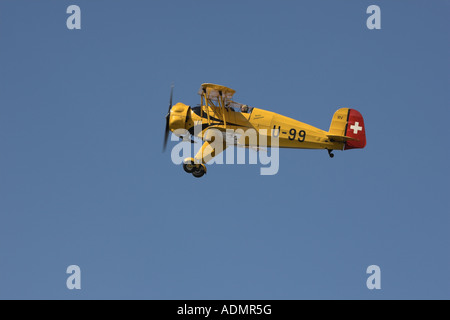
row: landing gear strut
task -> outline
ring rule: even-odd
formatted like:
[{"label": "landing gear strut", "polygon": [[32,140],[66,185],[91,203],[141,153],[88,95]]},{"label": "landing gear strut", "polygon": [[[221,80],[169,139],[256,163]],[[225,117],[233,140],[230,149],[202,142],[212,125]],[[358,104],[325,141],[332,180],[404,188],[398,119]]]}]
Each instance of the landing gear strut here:
[{"label": "landing gear strut", "polygon": [[330,159],[331,158],[335,157],[334,156],[333,152],[332,154],[333,150],[327,149]]}]

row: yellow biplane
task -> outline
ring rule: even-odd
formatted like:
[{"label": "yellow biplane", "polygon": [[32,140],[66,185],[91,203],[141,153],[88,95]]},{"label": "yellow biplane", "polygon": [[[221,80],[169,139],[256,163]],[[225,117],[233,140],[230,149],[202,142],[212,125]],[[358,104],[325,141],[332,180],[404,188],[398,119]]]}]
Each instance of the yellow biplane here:
[{"label": "yellow biplane", "polygon": [[322,149],[327,150],[330,157],[334,157],[333,150],[345,150],[365,147],[366,141],[364,121],[362,115],[356,110],[348,108],[341,108],[334,113],[329,130],[325,131],[285,116],[239,103],[232,100],[235,91],[227,87],[209,83],[205,83],[200,86],[199,94],[201,98],[200,104],[195,107],[188,106],[180,102],[172,106],[173,85],[171,89],[169,109],[166,119],[166,125],[163,150],[165,150],[170,131],[184,139],[200,138],[204,143],[194,158],[188,158],[183,161],[183,167],[186,172],[191,174],[195,177],[202,177],[206,172],[205,164],[230,145],[240,145],[248,148],[259,147],[258,141],[253,143],[248,139],[236,137],[232,139],[224,139],[221,149],[214,145],[208,130],[213,128],[221,131],[225,134],[231,130],[239,130],[244,133],[250,129],[255,131],[259,135],[264,131],[271,138],[277,138],[277,146],[273,145],[272,139],[267,140],[267,147],[310,149]]}]

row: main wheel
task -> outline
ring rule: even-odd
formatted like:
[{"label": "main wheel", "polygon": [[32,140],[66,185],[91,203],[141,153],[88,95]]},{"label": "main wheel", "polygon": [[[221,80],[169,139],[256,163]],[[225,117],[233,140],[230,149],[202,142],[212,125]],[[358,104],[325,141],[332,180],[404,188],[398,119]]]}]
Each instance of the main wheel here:
[{"label": "main wheel", "polygon": [[202,170],[198,170],[200,171],[194,171],[192,174],[193,176],[197,178],[200,178],[206,173]]},{"label": "main wheel", "polygon": [[192,173],[195,170],[196,166],[193,158],[186,158],[183,162],[183,167],[184,171],[188,173]]},{"label": "main wheel", "polygon": [[204,165],[200,165],[194,169],[192,173],[193,176],[197,178],[201,178],[206,172],[206,169]]},{"label": "main wheel", "polygon": [[183,168],[185,172],[189,173],[193,173],[194,169],[195,169],[195,165],[192,163],[183,163]]}]

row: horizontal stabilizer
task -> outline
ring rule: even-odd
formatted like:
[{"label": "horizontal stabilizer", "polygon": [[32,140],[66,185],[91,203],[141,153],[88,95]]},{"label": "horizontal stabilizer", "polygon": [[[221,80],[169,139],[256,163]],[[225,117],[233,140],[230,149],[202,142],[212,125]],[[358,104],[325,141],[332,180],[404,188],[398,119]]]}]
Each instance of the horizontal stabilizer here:
[{"label": "horizontal stabilizer", "polygon": [[356,141],[360,141],[358,139],[347,136],[335,135],[327,135],[328,139],[329,137],[331,141],[336,142]]}]

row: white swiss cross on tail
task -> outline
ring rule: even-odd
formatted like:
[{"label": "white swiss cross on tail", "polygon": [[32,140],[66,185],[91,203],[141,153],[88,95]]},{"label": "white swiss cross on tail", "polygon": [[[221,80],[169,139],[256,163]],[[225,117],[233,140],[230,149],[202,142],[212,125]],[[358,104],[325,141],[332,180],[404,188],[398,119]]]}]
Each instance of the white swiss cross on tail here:
[{"label": "white swiss cross on tail", "polygon": [[359,122],[355,122],[355,124],[350,126],[350,129],[354,131],[353,132],[354,134],[358,134],[359,131],[362,131],[363,128],[360,125],[359,127]]},{"label": "white swiss cross on tail", "polygon": [[347,119],[346,135],[354,139],[352,140],[347,140],[344,146],[344,150],[353,149],[360,149],[366,147],[366,141],[364,120],[361,114],[357,110],[353,109],[343,109],[348,110]]}]

